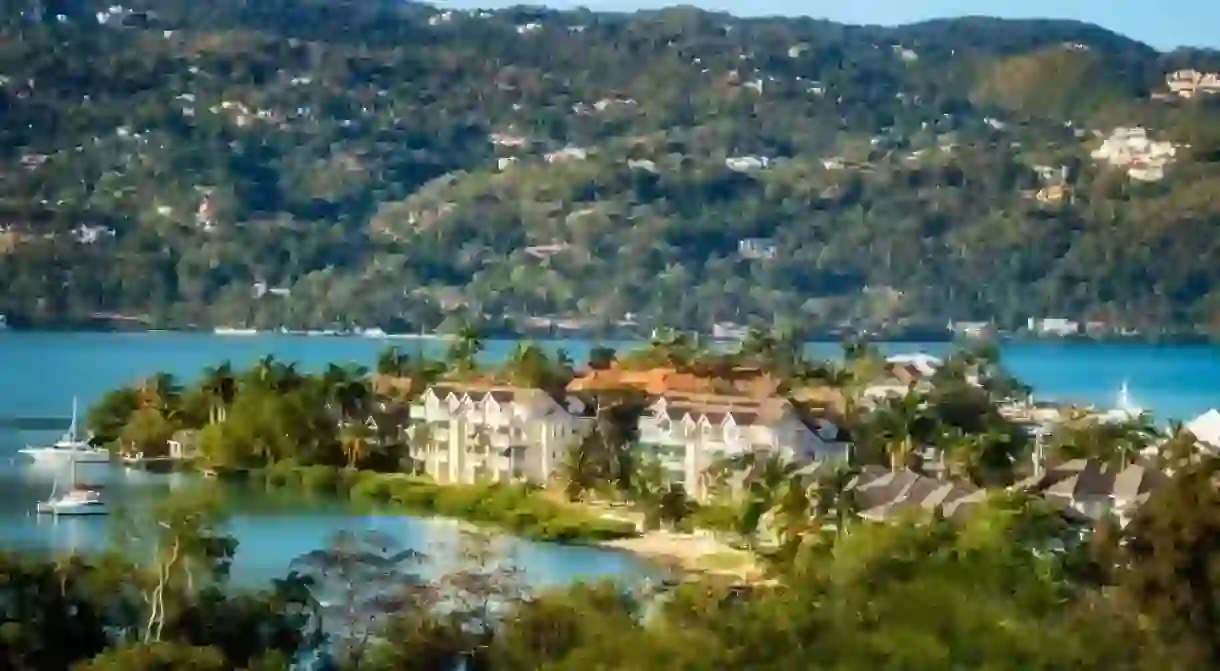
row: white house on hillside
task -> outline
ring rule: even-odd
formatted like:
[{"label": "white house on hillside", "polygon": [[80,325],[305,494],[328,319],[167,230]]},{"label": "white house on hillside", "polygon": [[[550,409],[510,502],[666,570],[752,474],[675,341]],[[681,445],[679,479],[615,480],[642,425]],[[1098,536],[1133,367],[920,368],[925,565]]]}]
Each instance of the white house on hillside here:
[{"label": "white house on hillside", "polygon": [[411,410],[413,435],[426,437],[419,446],[414,447],[412,457],[423,464],[425,472],[440,483],[472,483],[479,480],[500,481],[525,480],[538,483],[549,482],[563,462],[569,449],[592,425],[592,408],[574,396],[560,400],[539,389],[452,384],[435,385],[425,392]]},{"label": "white house on hillside", "polygon": [[776,397],[757,399],[744,397],[709,395],[670,395],[656,399],[639,421],[639,449],[654,451],[659,457],[671,484],[681,484],[692,499],[705,501],[709,495],[708,467],[722,459],[754,452],[765,452],[800,461],[842,461],[848,458],[849,444],[837,440],[837,428],[828,422],[812,421],[802,418],[788,400]]}]

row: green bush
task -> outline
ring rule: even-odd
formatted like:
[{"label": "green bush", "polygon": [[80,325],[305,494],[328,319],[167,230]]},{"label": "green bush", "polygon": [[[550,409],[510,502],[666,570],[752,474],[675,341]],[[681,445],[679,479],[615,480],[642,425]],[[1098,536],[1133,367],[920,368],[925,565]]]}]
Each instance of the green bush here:
[{"label": "green bush", "polygon": [[429,478],[402,473],[383,473],[336,468],[316,465],[306,466],[285,460],[255,472],[270,486],[297,488],[312,492],[338,493],[354,500],[396,506],[411,514],[449,517],[501,528],[531,539],[560,542],[598,541],[633,536],[638,532],[630,522],[600,519],[577,506],[558,503],[549,499],[535,487],[513,484],[440,485]]},{"label": "green bush", "polygon": [[311,492],[336,492],[341,478],[341,472],[336,469],[319,465],[301,467],[297,472],[302,487]]}]

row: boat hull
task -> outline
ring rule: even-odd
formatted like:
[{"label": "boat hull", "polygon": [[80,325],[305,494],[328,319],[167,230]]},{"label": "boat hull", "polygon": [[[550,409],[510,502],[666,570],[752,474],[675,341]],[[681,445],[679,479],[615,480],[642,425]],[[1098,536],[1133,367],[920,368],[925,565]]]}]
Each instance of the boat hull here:
[{"label": "boat hull", "polygon": [[51,448],[26,448],[18,451],[29,457],[36,463],[47,463],[52,464],[65,463],[73,458],[78,463],[107,463],[111,461],[111,457],[108,451],[100,450],[63,450]]},{"label": "boat hull", "polygon": [[39,502],[36,507],[36,513],[41,514],[60,516],[96,516],[105,515],[109,513],[108,509],[104,504],[100,505],[96,504],[90,505],[63,505],[52,502]]}]

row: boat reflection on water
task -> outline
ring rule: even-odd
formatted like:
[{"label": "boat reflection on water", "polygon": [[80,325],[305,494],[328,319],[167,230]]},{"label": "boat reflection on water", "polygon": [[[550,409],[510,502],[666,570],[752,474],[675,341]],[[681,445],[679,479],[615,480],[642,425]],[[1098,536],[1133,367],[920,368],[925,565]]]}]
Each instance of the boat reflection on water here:
[{"label": "boat reflection on water", "polygon": [[40,537],[38,542],[28,549],[37,552],[41,550],[53,555],[85,553],[95,552],[99,547],[104,547],[109,535],[109,525],[104,517],[71,516],[51,515],[31,513]]}]

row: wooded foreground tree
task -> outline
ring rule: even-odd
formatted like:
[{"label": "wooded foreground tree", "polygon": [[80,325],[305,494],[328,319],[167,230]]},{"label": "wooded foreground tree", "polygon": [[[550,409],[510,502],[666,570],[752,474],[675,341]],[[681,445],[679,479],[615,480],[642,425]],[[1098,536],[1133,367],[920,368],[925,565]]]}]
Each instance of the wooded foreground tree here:
[{"label": "wooded foreground tree", "polygon": [[1155,631],[1161,644],[1174,652],[1184,668],[1220,667],[1220,492],[1217,488],[1218,463],[1214,458],[1179,469],[1168,485],[1154,492],[1124,531],[1114,578],[1124,602],[1141,614]]}]

